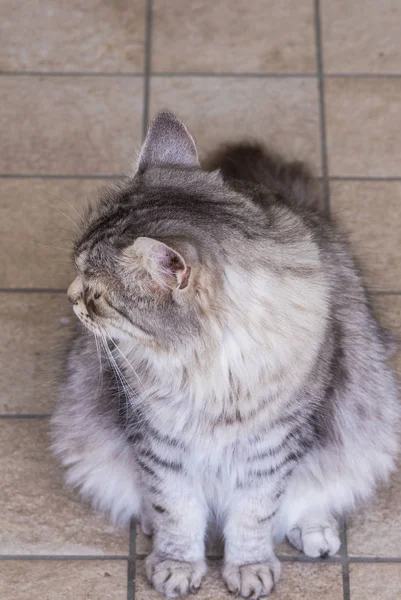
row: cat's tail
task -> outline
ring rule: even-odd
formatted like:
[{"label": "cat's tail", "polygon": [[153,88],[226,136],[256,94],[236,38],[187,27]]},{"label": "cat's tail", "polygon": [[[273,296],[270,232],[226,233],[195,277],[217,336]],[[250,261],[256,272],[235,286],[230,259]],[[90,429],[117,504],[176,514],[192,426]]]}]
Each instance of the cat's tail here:
[{"label": "cat's tail", "polygon": [[221,148],[206,161],[206,170],[220,169],[225,179],[240,180],[265,185],[282,193],[285,197],[289,197],[309,207],[318,208],[321,204],[321,193],[318,185],[307,165],[299,161],[288,161],[276,153],[271,151],[256,143],[249,143],[245,142],[226,146]]}]

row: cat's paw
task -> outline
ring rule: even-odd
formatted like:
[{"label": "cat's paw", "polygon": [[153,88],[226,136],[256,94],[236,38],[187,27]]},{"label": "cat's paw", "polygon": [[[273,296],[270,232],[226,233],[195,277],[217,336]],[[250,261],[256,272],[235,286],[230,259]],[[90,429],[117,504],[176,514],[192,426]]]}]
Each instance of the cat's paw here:
[{"label": "cat's paw", "polygon": [[243,565],[235,565],[228,563],[223,567],[222,574],[224,580],[230,592],[237,595],[254,600],[265,597],[272,591],[280,576],[281,567],[277,558],[273,556],[268,562],[255,563]]},{"label": "cat's paw", "polygon": [[293,546],[299,550],[304,552],[305,555],[316,558],[335,555],[341,545],[340,539],[335,525],[330,523],[325,523],[320,525],[313,524],[301,524],[291,529],[287,537]]},{"label": "cat's paw", "polygon": [[145,562],[146,574],[149,581],[157,591],[164,594],[169,598],[174,598],[197,592],[200,587],[202,579],[205,574],[207,569],[206,562],[202,560],[191,562],[185,562],[171,559],[161,556],[156,552],[152,552],[147,558]]}]

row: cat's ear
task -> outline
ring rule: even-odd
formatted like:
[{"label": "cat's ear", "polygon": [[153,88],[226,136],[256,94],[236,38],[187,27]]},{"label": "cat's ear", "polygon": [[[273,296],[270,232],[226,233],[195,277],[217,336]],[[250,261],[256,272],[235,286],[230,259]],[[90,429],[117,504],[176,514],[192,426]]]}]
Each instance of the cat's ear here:
[{"label": "cat's ear", "polygon": [[177,289],[183,289],[187,287],[190,278],[191,270],[180,253],[161,241],[146,237],[141,237],[136,239],[132,247],[132,251],[139,260],[142,268],[144,268],[151,279],[156,286],[165,291]]},{"label": "cat's ear", "polygon": [[199,161],[198,154],[194,140],[184,124],[176,117],[171,113],[167,111],[161,111],[156,117],[150,127],[146,138],[141,150],[138,162],[138,172],[142,172],[151,166],[164,166],[171,165],[185,167],[199,167]]}]

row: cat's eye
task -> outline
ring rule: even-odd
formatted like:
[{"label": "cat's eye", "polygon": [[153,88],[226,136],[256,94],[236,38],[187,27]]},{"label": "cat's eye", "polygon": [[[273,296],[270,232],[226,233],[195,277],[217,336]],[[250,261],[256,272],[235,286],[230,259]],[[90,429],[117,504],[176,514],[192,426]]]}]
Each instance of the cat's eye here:
[{"label": "cat's eye", "polygon": [[96,292],[94,295],[94,299],[96,300],[100,298],[101,294],[100,292]]}]

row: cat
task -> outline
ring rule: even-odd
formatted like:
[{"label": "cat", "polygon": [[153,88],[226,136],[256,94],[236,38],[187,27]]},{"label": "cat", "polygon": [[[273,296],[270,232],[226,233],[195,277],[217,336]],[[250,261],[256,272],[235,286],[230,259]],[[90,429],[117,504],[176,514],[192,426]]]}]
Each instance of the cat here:
[{"label": "cat", "polygon": [[388,335],[375,321],[361,278],[344,241],[319,208],[319,191],[304,164],[287,161],[257,145],[243,143],[222,148],[201,168],[194,140],[183,123],[166,110],[155,118],[141,150],[135,173],[105,192],[84,218],[73,252],[78,276],[67,291],[75,313],[82,325],[72,343],[53,424],[54,449],[67,469],[67,480],[117,523],[138,518],[145,533],[153,535],[153,550],[146,560],[146,575],[155,588],[170,598],[198,590],[205,572],[205,531],[211,518],[221,530],[225,544],[222,576],[230,592],[255,599],[268,595],[281,575],[273,545],[285,538],[311,558],[335,554],[340,548],[337,518],[368,497],[395,467],[400,412],[395,381],[387,362],[392,350]]}]

